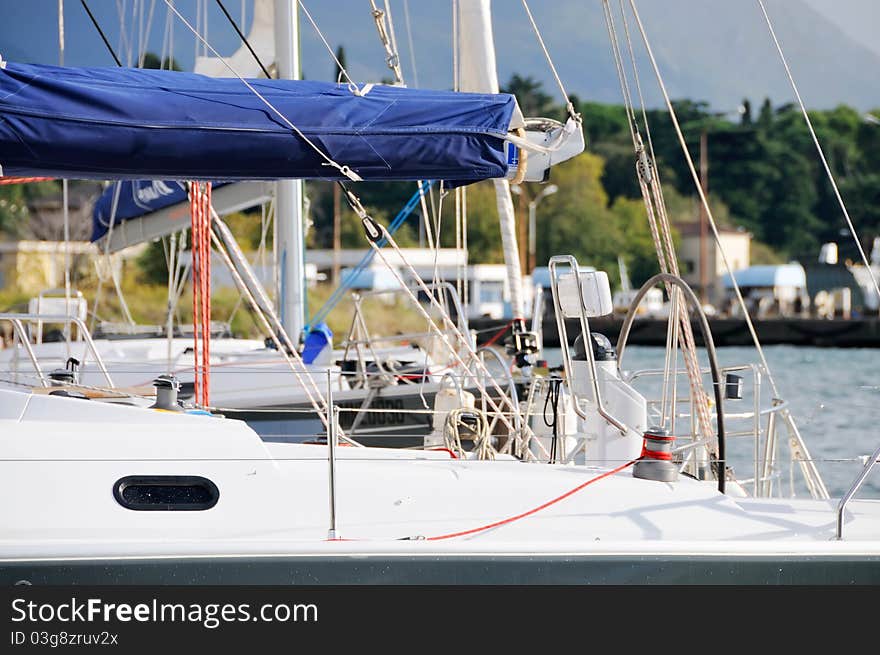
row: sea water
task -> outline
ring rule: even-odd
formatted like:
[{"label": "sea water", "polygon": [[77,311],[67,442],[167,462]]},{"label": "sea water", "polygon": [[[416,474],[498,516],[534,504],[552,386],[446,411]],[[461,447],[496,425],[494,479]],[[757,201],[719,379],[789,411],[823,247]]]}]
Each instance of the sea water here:
[{"label": "sea water", "polygon": [[[765,356],[780,396],[786,402],[809,452],[832,497],[839,497],[848,490],[870,455],[880,446],[880,349],[838,349],[778,345],[764,347]],[[780,424],[776,478],[774,484],[775,495],[802,497],[808,495],[797,466],[790,467],[787,432]],[[728,462],[738,480],[752,479],[754,475],[754,440],[746,437],[732,437],[727,440]],[[665,348],[629,345],[625,350],[622,368],[628,372],[649,369],[663,369]],[[717,350],[720,367],[761,363],[754,347],[722,347]],[[737,373],[743,377],[743,399],[724,401],[725,412],[746,413],[754,408],[752,371]],[[880,498],[880,464],[878,464],[862,486],[856,498]],[[641,378],[633,383],[646,397],[659,397],[663,386],[661,376]],[[762,408],[769,408],[772,392],[766,374],[761,381]],[[750,429],[751,418],[727,421],[727,431]],[[561,362],[561,350],[549,349],[543,354],[551,367]],[[686,393],[687,382],[679,359],[679,389]],[[708,365],[702,349],[698,349],[702,366]],[[680,406],[680,412],[687,412],[689,406]],[[766,427],[766,416],[761,423]]]}]

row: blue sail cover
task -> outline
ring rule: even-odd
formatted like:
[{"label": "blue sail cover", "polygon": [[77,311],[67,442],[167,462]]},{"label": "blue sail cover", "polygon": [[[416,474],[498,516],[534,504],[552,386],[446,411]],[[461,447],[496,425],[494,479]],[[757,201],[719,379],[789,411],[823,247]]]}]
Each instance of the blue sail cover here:
[{"label": "blue sail cover", "polygon": [[[94,179],[227,180],[345,179],[331,166],[240,80],[169,71],[122,68],[74,68],[7,63],[0,71],[0,164],[6,176],[43,176]],[[507,176],[504,140],[517,102],[510,94],[479,94],[413,89],[376,85],[364,97],[353,94],[346,85],[322,82],[254,79],[248,82],[332,160],[353,170],[365,180],[402,180],[441,179],[464,182]]]},{"label": "blue sail cover", "polygon": [[[172,206],[187,200],[188,196],[186,183],[172,180],[125,180],[109,185],[96,202],[93,210],[91,242],[97,241],[107,234],[111,219],[115,224]],[[212,186],[216,189],[228,183],[226,182],[215,182]]]}]

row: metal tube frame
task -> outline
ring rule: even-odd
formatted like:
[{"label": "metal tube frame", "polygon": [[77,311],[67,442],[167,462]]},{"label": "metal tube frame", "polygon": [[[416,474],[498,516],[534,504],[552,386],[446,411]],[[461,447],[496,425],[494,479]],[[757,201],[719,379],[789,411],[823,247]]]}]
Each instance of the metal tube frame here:
[{"label": "metal tube frame", "polygon": [[330,526],[328,532],[328,540],[335,540],[337,536],[336,505],[336,448],[337,434],[336,427],[338,420],[338,408],[334,407],[333,402],[332,375],[328,369],[327,374],[327,388],[328,414],[329,419],[327,425],[328,458],[329,472],[329,510]]},{"label": "metal tube frame", "polygon": [[[76,325],[80,334],[94,357],[96,364],[107,382],[108,387],[112,389],[116,387],[97,349],[85,323],[80,318],[62,315],[33,314],[28,313],[0,313],[0,320],[8,320],[14,324],[18,321],[19,327],[23,329],[22,321],[39,321],[47,323],[63,323],[68,326],[72,324]],[[36,357],[25,334],[21,341],[27,344],[26,349],[31,360],[42,379],[43,375],[36,361]]]},{"label": "metal tube frame", "polygon": [[877,462],[880,457],[880,446],[873,453],[870,458],[866,463],[863,469],[856,478],[849,489],[839,502],[837,509],[837,525],[836,540],[843,540],[844,511],[847,505],[857,492]]},{"label": "metal tube frame", "polygon": [[[618,371],[620,370],[627,339],[635,317],[635,313],[641,301],[650,289],[661,282],[676,286],[687,303],[692,307],[698,318],[705,348],[711,369],[716,406],[716,422],[718,457],[718,488],[721,493],[725,493],[726,479],[726,459],[725,455],[723,398],[720,387],[720,366],[718,365],[715,347],[708,321],[700,303],[690,286],[679,276],[667,273],[661,273],[653,276],[643,284],[631,303],[627,314],[621,327],[617,345],[618,361],[617,359]],[[670,314],[670,320],[676,320]]]},{"label": "metal tube frame", "polygon": [[[476,350],[477,355],[482,357],[485,365],[485,355],[490,354],[501,366],[508,385],[508,390],[514,411],[512,416],[514,427],[518,435],[518,442],[521,444],[525,436],[524,432],[519,400],[515,382],[504,360],[498,352],[490,347],[481,347]],[[514,442],[510,439],[501,452],[507,452],[509,444]]]},{"label": "metal tube frame", "polygon": [[[589,340],[592,338],[583,301],[583,288],[580,276],[580,269],[576,259],[570,255],[556,255],[549,260],[549,269],[554,307],[567,382],[570,386],[572,378],[572,367],[564,316],[559,296],[558,281],[556,270],[559,264],[565,264],[569,266],[576,281],[578,293],[579,309],[579,318],[582,334],[585,341],[585,349],[591,374],[595,402],[599,415],[624,435],[630,430],[626,425],[607,411],[602,402],[595,360]],[[590,417],[581,409],[573,392],[573,406],[576,414],[585,420]]]}]

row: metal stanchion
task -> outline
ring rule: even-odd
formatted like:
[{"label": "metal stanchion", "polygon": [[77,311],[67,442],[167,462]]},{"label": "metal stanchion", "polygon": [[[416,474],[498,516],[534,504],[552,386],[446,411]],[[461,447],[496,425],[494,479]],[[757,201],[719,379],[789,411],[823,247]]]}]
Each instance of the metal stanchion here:
[{"label": "metal stanchion", "polygon": [[327,370],[327,396],[328,408],[327,435],[329,470],[329,491],[330,513],[330,527],[328,533],[328,539],[333,540],[337,538],[336,521],[336,479],[335,475],[336,463],[336,452],[337,432],[336,428],[338,421],[338,409],[333,404],[333,393],[331,377],[331,371]]}]

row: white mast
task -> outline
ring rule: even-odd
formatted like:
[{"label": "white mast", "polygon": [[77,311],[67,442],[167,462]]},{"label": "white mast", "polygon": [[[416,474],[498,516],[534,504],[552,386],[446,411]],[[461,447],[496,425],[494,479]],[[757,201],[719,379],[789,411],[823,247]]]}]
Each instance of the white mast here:
[{"label": "white mast", "polygon": [[[279,279],[278,304],[282,326],[296,344],[304,325],[304,255],[303,180],[283,180],[276,183],[275,215],[277,242],[277,266]],[[279,79],[300,79],[300,71],[298,17],[296,0],[275,0],[275,38],[276,62]]]},{"label": "white mast", "polygon": [[[491,17],[491,0],[458,0],[458,23],[460,32],[458,40],[460,75],[460,90],[464,92],[498,93],[499,89]],[[508,179],[494,179],[503,250],[510,288],[513,318],[523,318],[525,306],[522,287],[522,274],[516,234],[516,222]]]}]

